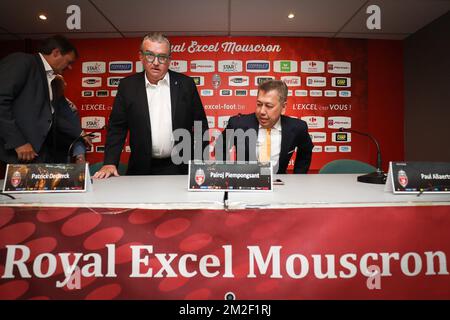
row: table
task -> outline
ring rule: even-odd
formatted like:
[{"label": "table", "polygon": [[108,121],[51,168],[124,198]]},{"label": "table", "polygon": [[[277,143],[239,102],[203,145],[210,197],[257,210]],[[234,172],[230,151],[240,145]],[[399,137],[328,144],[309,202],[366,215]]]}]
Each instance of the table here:
[{"label": "table", "polygon": [[233,292],[238,299],[450,299],[450,278],[448,270],[450,251],[450,195],[394,195],[384,191],[384,186],[358,183],[355,175],[280,175],[285,185],[275,186],[272,193],[230,192],[226,209],[223,202],[223,192],[187,192],[187,176],[122,177],[94,181],[94,192],[79,194],[19,194],[14,201],[3,196],[0,200],[0,299],[222,299],[227,292]]}]

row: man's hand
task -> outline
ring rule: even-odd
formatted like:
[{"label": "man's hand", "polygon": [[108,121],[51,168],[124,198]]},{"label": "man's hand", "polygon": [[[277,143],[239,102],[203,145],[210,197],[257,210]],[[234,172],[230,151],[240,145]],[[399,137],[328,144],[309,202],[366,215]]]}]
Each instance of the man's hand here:
[{"label": "man's hand", "polygon": [[114,176],[120,176],[115,165],[104,165],[101,169],[94,174],[93,178],[100,179],[108,178],[113,175]]},{"label": "man's hand", "polygon": [[18,160],[21,161],[28,162],[33,160],[34,158],[38,156],[38,155],[34,150],[31,144],[29,143],[27,143],[23,145],[16,148],[15,147],[16,154],[17,152]]},{"label": "man's hand", "polygon": [[[85,145],[91,147],[93,146],[92,140],[91,136],[87,135],[88,136],[84,136],[83,139]],[[85,133],[86,132],[82,131],[81,136],[85,135]]]}]

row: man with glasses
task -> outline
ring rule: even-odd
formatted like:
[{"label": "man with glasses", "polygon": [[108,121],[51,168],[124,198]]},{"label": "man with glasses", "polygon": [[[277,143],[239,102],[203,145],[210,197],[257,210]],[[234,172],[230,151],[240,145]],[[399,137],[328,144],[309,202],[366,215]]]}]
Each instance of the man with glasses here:
[{"label": "man with glasses", "polygon": [[171,158],[172,150],[177,141],[173,139],[173,131],[177,129],[185,129],[191,133],[191,152],[193,148],[193,130],[195,121],[200,121],[202,125],[202,134],[208,130],[207,118],[193,79],[185,75],[169,70],[170,58],[170,41],[160,33],[152,33],[145,36],[141,45],[139,56],[144,68],[144,72],[138,73],[121,80],[110,117],[106,141],[103,167],[95,173],[94,178],[107,178],[111,176],[119,176],[117,169],[120,159],[121,152],[128,132],[131,152],[126,175],[187,174],[188,168],[187,163],[174,164]]}]

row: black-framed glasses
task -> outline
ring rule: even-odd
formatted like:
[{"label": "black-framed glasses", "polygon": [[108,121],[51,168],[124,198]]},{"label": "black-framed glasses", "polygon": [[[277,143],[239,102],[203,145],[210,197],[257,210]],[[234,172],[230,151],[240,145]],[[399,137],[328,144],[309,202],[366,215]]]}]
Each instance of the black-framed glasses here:
[{"label": "black-framed glasses", "polygon": [[141,51],[147,61],[147,62],[152,63],[154,62],[155,58],[157,58],[159,63],[162,64],[164,64],[168,62],[170,58],[170,56],[165,54],[154,54],[153,52],[149,51]]}]

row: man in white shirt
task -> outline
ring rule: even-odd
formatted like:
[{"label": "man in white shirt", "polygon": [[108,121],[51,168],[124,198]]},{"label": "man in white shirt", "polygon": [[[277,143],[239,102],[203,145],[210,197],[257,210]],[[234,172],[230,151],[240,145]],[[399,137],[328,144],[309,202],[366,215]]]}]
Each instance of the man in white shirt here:
[{"label": "man in white shirt", "polygon": [[63,36],[57,35],[44,40],[38,54],[14,53],[6,57],[0,61],[0,164],[26,162],[42,162],[46,163],[53,162],[55,137],[53,133],[56,125],[54,120],[55,110],[51,102],[53,98],[51,83],[56,74],[62,74],[66,69],[70,69],[78,55],[76,48]]},{"label": "man in white shirt", "polygon": [[194,121],[200,121],[203,134],[208,130],[207,118],[193,79],[185,75],[169,70],[170,58],[170,41],[160,33],[152,33],[144,37],[140,49],[139,56],[144,68],[143,72],[121,79],[109,120],[103,167],[95,173],[94,178],[106,178],[119,175],[118,168],[121,153],[128,131],[130,136],[129,140],[131,152],[126,175],[187,174],[187,163],[174,164],[171,158],[173,147],[178,142],[174,140],[173,131],[179,129],[187,130],[191,135],[191,141],[193,146],[193,137]]},{"label": "man in white shirt", "polygon": [[[269,80],[259,85],[255,113],[230,117],[227,125],[221,137],[225,152],[226,159],[229,159],[229,152],[232,147],[236,145],[237,159],[244,159],[247,161],[257,160],[261,162],[267,162],[271,161],[275,173],[286,173],[289,161],[296,150],[296,157],[294,165],[294,173],[307,173],[311,162],[313,145],[308,132],[307,123],[299,119],[289,117],[284,115],[286,109],[288,89],[285,83],[279,80]],[[246,146],[242,149],[245,153],[244,157],[239,154],[240,148],[235,134],[231,135],[228,133],[233,132],[240,128],[247,133],[247,137],[243,142]],[[249,138],[254,131],[257,138],[253,139]]]}]

